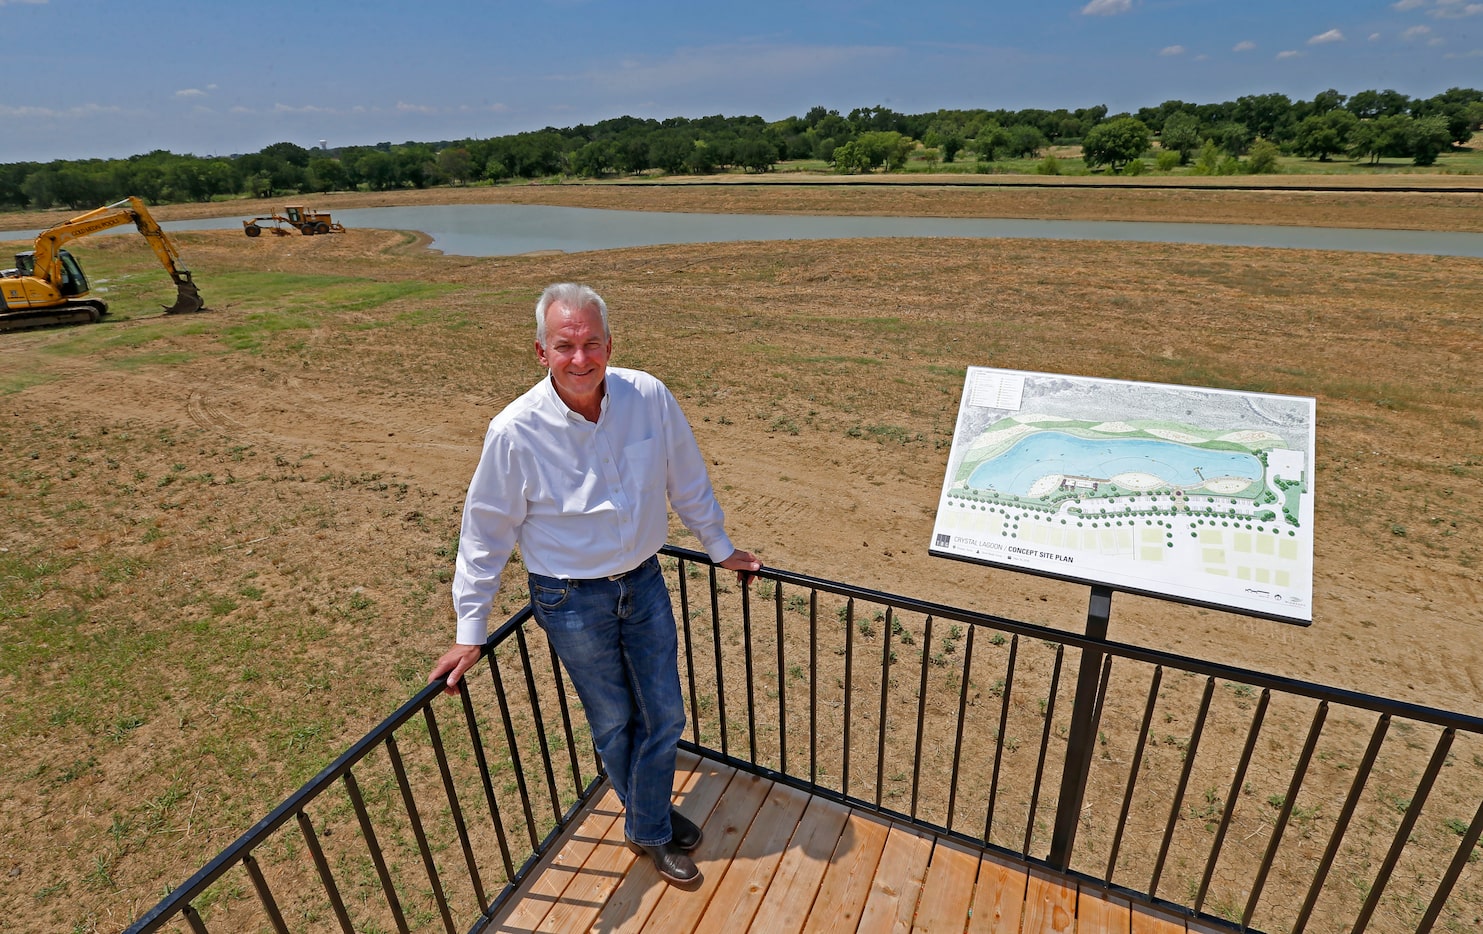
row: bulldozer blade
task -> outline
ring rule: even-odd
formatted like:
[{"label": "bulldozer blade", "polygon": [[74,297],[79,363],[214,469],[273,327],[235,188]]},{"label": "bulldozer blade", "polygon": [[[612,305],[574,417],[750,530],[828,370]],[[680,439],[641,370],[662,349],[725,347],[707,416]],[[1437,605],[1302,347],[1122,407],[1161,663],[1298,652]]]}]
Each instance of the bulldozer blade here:
[{"label": "bulldozer blade", "polygon": [[186,277],[176,279],[178,289],[177,300],[173,305],[164,307],[165,314],[175,314],[190,313],[209,310],[205,306],[198,289],[190,279]]}]

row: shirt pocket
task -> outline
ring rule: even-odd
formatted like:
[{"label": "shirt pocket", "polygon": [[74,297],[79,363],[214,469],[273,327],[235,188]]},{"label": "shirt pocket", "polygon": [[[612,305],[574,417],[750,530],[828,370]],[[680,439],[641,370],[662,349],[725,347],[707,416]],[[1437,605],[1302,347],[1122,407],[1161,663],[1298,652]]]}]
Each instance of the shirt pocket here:
[{"label": "shirt pocket", "polygon": [[664,490],[666,475],[664,449],[658,439],[650,438],[627,444],[623,450],[624,472],[623,480],[624,486],[646,493]]}]

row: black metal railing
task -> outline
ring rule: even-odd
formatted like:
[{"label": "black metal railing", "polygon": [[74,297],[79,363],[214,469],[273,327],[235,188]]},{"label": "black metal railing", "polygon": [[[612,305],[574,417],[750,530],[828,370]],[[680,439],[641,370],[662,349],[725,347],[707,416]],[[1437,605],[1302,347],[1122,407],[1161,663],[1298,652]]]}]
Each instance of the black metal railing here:
[{"label": "black metal railing", "polygon": [[[769,568],[750,590],[742,590],[698,552],[667,546],[663,552],[682,625],[681,666],[690,718],[684,748],[800,789],[1057,871],[1142,903],[1235,931],[1430,931],[1466,927],[1483,912],[1483,719],[1083,636]],[[480,930],[512,895],[597,789],[602,777],[581,717],[571,709],[563,675],[526,607],[490,636],[483,665],[460,694],[463,729],[445,731],[434,711],[441,685],[428,686],[134,924],[139,933],[183,922],[193,931],[236,929],[265,916],[273,929]],[[1093,604],[1112,596],[1094,587]]]}]

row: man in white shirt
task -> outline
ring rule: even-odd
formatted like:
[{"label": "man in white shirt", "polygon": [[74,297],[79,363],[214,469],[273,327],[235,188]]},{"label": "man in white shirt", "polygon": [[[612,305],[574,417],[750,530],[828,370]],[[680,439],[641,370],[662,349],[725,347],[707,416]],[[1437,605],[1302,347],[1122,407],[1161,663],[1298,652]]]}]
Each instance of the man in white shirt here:
[{"label": "man in white shirt", "polygon": [[562,282],[546,288],[537,304],[535,353],[550,375],[492,419],[466,501],[452,591],[458,620],[455,644],[433,667],[429,682],[446,675],[450,694],[466,671],[479,660],[501,572],[517,543],[526,564],[534,613],[581,698],[598,752],[625,811],[625,835],[631,848],[651,858],[662,877],[677,884],[694,883],[700,874],[688,853],[700,842],[700,828],[670,806],[676,747],[686,721],[677,669],[677,638],[670,598],[655,554],[668,538],[668,503],[718,565],[735,571],[744,587],[762,563],[732,545],[693,434],[676,401],[660,381],[641,371],[607,367],[612,348],[606,305],[594,290]]}]

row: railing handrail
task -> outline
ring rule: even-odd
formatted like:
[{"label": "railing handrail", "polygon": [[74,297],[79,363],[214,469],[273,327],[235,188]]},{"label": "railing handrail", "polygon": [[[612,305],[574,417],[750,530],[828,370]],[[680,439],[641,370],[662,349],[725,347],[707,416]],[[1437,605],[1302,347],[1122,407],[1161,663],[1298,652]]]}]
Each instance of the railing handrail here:
[{"label": "railing handrail", "polygon": [[[242,834],[215,857],[131,925],[129,931],[143,930],[155,920],[171,916],[193,900],[277,829],[284,824],[394,733],[396,729],[427,706],[446,686],[446,676],[427,684],[389,716],[291,795],[269,814]],[[534,614],[528,603],[490,635],[481,649],[481,659],[488,655],[492,647],[501,643]]]},{"label": "railing handrail", "polygon": [[[1252,670],[942,604],[767,567],[759,575],[775,585],[769,601],[775,605],[775,631],[764,634],[764,639],[776,638],[776,672],[753,668],[754,637],[770,627],[753,627],[751,616],[754,598],[744,590],[739,598],[745,659],[730,657],[723,672],[718,568],[702,551],[666,544],[660,553],[678,561],[680,621],[685,639],[682,672],[690,677],[691,735],[680,743],[685,749],[821,797],[906,822],[927,831],[1059,872],[1067,878],[1093,883],[1151,905],[1211,919],[1201,908],[1206,888],[1186,907],[1158,897],[1156,891],[1176,819],[1180,816],[1203,725],[1217,679],[1263,692],[1254,718],[1248,726],[1247,749],[1232,772],[1237,776],[1224,805],[1226,815],[1234,812],[1239,781],[1250,763],[1252,748],[1260,730],[1269,692],[1319,702],[1308,732],[1308,743],[1295,765],[1268,848],[1251,891],[1241,929],[1247,929],[1299,790],[1330,704],[1378,715],[1369,754],[1359,766],[1348,799],[1330,842],[1330,852],[1315,875],[1309,898],[1299,917],[1298,930],[1317,897],[1335,850],[1343,840],[1353,805],[1368,776],[1381,740],[1392,717],[1440,728],[1442,733],[1412,800],[1407,798],[1405,813],[1359,918],[1361,929],[1374,910],[1456,735],[1483,737],[1483,717]],[[431,886],[449,931],[453,920],[438,880],[439,873],[423,835],[398,748],[406,739],[396,733],[420,712],[427,719],[429,745],[434,749],[468,869],[481,914],[471,930],[482,930],[568,827],[601,782],[601,767],[594,754],[584,761],[598,766],[595,777],[578,760],[561,671],[554,654],[537,659],[528,651],[526,625],[534,614],[528,602],[490,635],[482,647],[480,657],[489,659],[489,672],[504,733],[495,743],[503,742],[512,764],[514,784],[501,793],[521,803],[512,817],[505,817],[492,787],[469,690],[463,693],[463,708],[492,823],[504,864],[503,888],[492,898],[486,897],[459,809],[435,721],[433,701],[445,688],[445,678],[426,685],[317,774],[132,924],[129,932],[154,931],[173,919],[185,918],[193,930],[206,930],[192,902],[206,894],[207,889],[239,865],[246,869],[275,928],[285,930],[272,891],[253,854],[296,816],[322,881],[344,931],[351,928],[305,811],[343,778],[361,823],[363,837],[370,844],[382,887],[399,928],[407,930],[358,791],[355,769],[376,750],[384,745],[394,769]],[[926,621],[907,619],[922,640],[919,644],[902,637],[902,644],[921,645],[921,680],[903,690],[916,698],[915,729],[908,724],[904,734],[914,734],[915,749],[890,747],[918,769],[923,761],[923,718],[928,695],[928,665],[941,663],[929,656],[935,619],[970,626],[962,661],[958,702],[956,743],[962,747],[966,690],[971,679],[975,631],[991,630],[995,645],[1005,644],[999,633],[1012,635],[1005,658],[1006,674],[999,682],[1001,703],[998,726],[987,738],[994,751],[983,836],[963,831],[964,821],[954,819],[953,797],[949,797],[944,818],[941,811],[918,812],[916,777],[912,779],[910,811],[905,813],[882,800],[887,746],[887,698],[895,680],[889,674],[896,661],[892,625],[901,621],[900,613],[923,616]],[[1143,725],[1138,731],[1120,816],[1110,846],[1110,860],[1104,878],[1071,868],[1071,857],[1081,793],[1086,789],[1091,767],[1090,752],[1076,760],[1068,753],[1061,765],[1063,786],[1055,806],[1060,842],[1053,839],[1048,860],[1033,856],[1031,843],[1056,707],[1062,663],[1067,647],[1081,650],[1083,670],[1075,688],[1069,689],[1074,702],[1088,710],[1088,725],[1097,721],[1112,678],[1114,659],[1126,659],[1151,668]],[[1205,677],[1203,696],[1177,784],[1169,799],[1172,804],[1153,874],[1145,893],[1114,882],[1123,828],[1128,825],[1129,812],[1155,704],[1164,670]],[[1054,666],[1035,727],[1041,738],[1033,779],[1021,771],[1019,792],[1028,792],[1028,814],[1023,843],[1011,848],[994,843],[990,832],[1000,783],[999,758],[1005,748],[1004,731],[1009,721],[1016,652],[1022,638],[1027,646],[1038,642],[1055,651]],[[820,780],[813,772],[819,700],[814,694],[820,683],[813,666],[823,635],[834,640],[842,634],[836,625],[826,635],[818,598],[821,592],[847,601],[838,609],[843,637],[844,670],[842,681],[844,735],[837,786]],[[867,769],[857,788],[873,789],[873,802],[850,786],[851,643],[855,641],[856,602],[876,607],[875,620],[884,619],[879,663],[864,660],[878,671],[861,674],[864,689],[874,682],[881,690],[879,711],[862,711],[865,722],[874,714],[878,719],[875,729],[861,732],[867,753],[876,759],[873,784]],[[809,765],[803,769],[790,766],[788,758],[788,693],[784,688],[784,588],[796,588],[809,594],[807,645],[809,656]],[[1447,826],[1460,834],[1459,849],[1444,873],[1421,929],[1428,929],[1445,903],[1472,847],[1483,834],[1482,806],[1464,830],[1454,817]],[[706,647],[691,648],[692,628],[687,608],[686,582],[698,566],[709,566],[709,609],[712,631],[697,630],[698,637],[714,639],[714,659],[708,657]],[[530,709],[531,740],[539,746],[528,754],[528,763],[522,764],[514,725],[501,676],[502,668],[513,668]],[[768,694],[779,704],[776,728],[769,724],[763,732],[777,732],[775,746],[759,755],[756,684],[766,685],[768,675],[777,678],[778,692]],[[571,774],[558,780],[552,768],[556,764],[543,727],[547,715],[559,717],[565,733],[556,738],[571,757]],[[715,665],[715,707],[702,718],[695,713],[697,655],[702,666]],[[524,860],[507,845],[506,828],[524,822],[531,852]],[[720,750],[702,743],[701,718],[713,723],[720,738]],[[729,706],[726,695],[726,680],[745,679],[745,696]],[[727,721],[735,715],[736,731],[746,730],[746,748],[734,743],[728,751]],[[1221,855],[1225,824],[1213,839],[1205,882]],[[554,688],[560,710],[542,712],[539,697]],[[954,748],[950,794],[958,794],[958,750]],[[1066,740],[1091,749],[1091,734],[1073,732]],[[506,644],[518,646],[519,653],[494,652]],[[1462,788],[1462,801],[1472,801],[1472,785]],[[870,638],[863,615],[858,619],[863,638]],[[1073,832],[1060,837],[1063,817]],[[538,692],[536,665],[540,664],[543,685]],[[538,793],[549,792],[549,801],[534,802]],[[984,722],[980,720],[975,733],[982,739]],[[794,668],[803,658],[793,653]],[[1111,591],[1102,591],[1104,603]],[[544,683],[548,673],[555,681]],[[745,672],[737,670],[744,660]]]},{"label": "railing handrail", "polygon": [[[1073,632],[890,593],[836,582],[767,566],[761,576],[843,597],[860,599],[934,617],[1016,633],[1027,637],[1047,639],[1082,649],[1099,650],[1151,664],[1193,671],[1215,678],[1275,689],[1317,700],[1327,700],[1376,712],[1405,717],[1438,726],[1483,734],[1483,716],[1474,716],[1406,701],[1210,661],[1108,639],[1099,639]],[[703,564],[712,563],[704,552],[667,544],[659,553]]]}]

